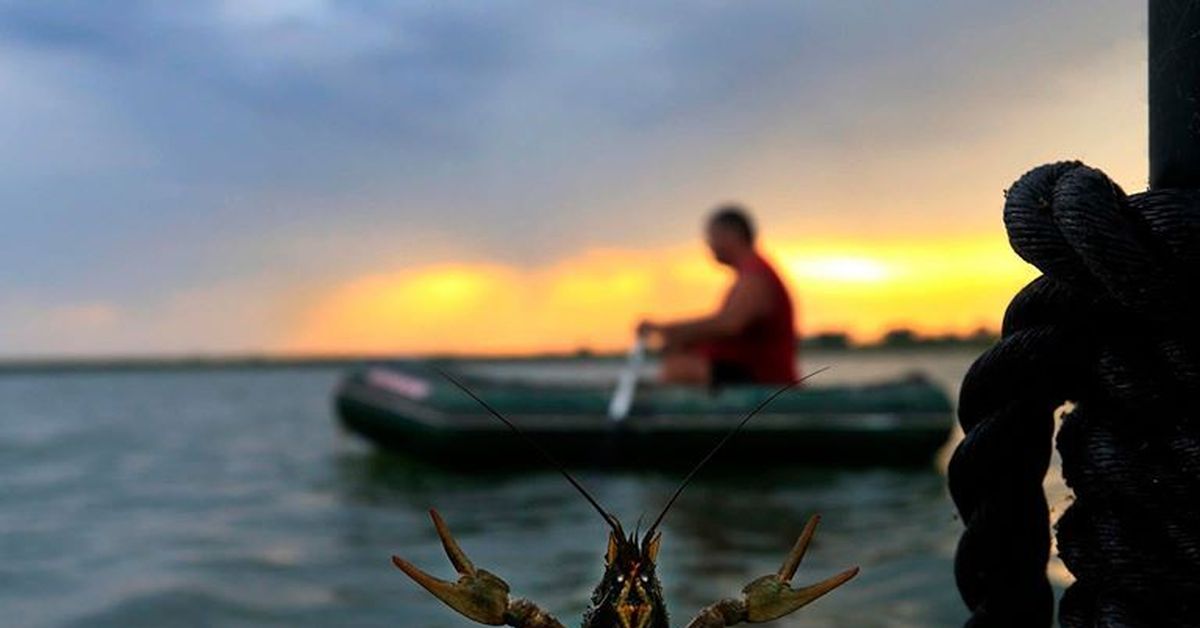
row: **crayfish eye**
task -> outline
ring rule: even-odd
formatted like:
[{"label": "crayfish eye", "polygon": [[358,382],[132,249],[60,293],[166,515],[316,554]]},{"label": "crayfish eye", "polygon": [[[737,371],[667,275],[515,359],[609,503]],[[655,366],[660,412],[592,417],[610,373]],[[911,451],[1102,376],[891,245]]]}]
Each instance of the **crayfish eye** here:
[{"label": "crayfish eye", "polygon": [[648,583],[649,581],[649,577],[644,574],[640,576],[640,580],[644,583]]},{"label": "crayfish eye", "polygon": [[624,583],[625,579],[624,575],[622,574],[618,574],[615,580],[619,583]]}]

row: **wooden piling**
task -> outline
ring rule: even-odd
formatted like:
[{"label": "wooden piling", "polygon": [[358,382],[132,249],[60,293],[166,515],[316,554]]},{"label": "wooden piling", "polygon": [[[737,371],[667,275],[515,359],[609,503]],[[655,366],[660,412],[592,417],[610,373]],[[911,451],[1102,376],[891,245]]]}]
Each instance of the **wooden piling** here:
[{"label": "wooden piling", "polygon": [[1150,189],[1177,188],[1200,188],[1200,0],[1149,0],[1148,38],[1149,42],[1149,139]]}]

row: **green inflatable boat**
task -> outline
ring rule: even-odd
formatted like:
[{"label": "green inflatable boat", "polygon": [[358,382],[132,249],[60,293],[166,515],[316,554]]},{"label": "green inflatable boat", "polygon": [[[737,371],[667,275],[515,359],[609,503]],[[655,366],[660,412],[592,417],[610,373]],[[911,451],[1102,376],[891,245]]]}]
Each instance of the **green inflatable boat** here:
[{"label": "green inflatable boat", "polygon": [[[607,416],[612,387],[543,384],[472,376],[442,365],[566,465],[650,468],[687,467],[695,463],[758,403],[778,387],[740,386],[711,390],[641,384],[627,417],[618,422]],[[915,376],[863,386],[806,386],[780,396],[748,424],[712,462],[759,468],[774,466],[915,466],[930,464],[936,451],[946,442],[953,420],[951,403],[945,392],[924,377]],[[545,466],[545,462],[507,428],[425,362],[404,362],[366,367],[346,375],[336,391],[336,409],[344,427],[380,446],[452,468]]]}]

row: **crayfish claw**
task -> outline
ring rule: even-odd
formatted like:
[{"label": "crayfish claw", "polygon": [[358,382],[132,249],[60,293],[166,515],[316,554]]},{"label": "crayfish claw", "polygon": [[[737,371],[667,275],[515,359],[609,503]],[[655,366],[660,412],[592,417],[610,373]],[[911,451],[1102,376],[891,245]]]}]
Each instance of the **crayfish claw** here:
[{"label": "crayfish claw", "polygon": [[782,581],[789,581],[793,577],[801,562],[814,535],[820,520],[820,515],[813,515],[808,520],[803,530],[779,569],[778,576]]},{"label": "crayfish claw", "polygon": [[457,612],[479,623],[489,625],[504,625],[509,604],[509,586],[504,580],[482,569],[476,569],[454,539],[445,523],[436,511],[431,510],[431,516],[448,557],[460,576],[456,582],[451,582],[434,577],[399,556],[392,556],[393,564],[430,593]]},{"label": "crayfish claw", "polygon": [[754,623],[770,621],[783,617],[809,604],[856,576],[859,569],[854,567],[815,584],[794,590],[787,581],[779,579],[777,575],[764,576],[752,582],[743,590],[747,621]]},{"label": "crayfish claw", "polygon": [[400,557],[393,555],[392,560],[393,564],[407,575],[418,584],[440,599],[444,599],[443,596],[448,594],[453,588],[454,584],[435,577],[425,572],[411,563]]},{"label": "crayfish claw", "polygon": [[820,517],[815,515],[807,521],[804,529],[788,554],[777,573],[756,579],[743,589],[743,597],[746,615],[745,620],[752,623],[766,622],[785,616],[812,602],[840,586],[857,575],[860,568],[853,567],[815,584],[796,589],[792,588],[790,581],[797,570],[814,536]]},{"label": "crayfish claw", "polygon": [[817,583],[794,590],[793,602],[798,604],[797,608],[808,604],[837,588],[854,577],[859,573],[859,567],[852,567]]},{"label": "crayfish claw", "polygon": [[436,509],[430,508],[430,515],[447,556],[458,573],[463,574],[474,574],[476,570],[472,563],[453,537],[448,527]]}]

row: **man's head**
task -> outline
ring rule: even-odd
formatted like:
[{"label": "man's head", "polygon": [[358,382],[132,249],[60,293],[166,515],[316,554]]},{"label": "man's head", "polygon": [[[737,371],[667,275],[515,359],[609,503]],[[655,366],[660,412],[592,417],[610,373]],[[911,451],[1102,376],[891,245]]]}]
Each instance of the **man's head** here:
[{"label": "man's head", "polygon": [[730,204],[717,207],[709,217],[706,227],[706,239],[715,259],[722,264],[731,265],[754,248],[755,232],[754,226],[746,210],[739,205]]}]

